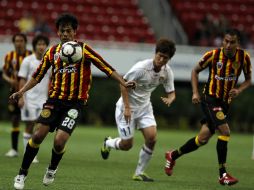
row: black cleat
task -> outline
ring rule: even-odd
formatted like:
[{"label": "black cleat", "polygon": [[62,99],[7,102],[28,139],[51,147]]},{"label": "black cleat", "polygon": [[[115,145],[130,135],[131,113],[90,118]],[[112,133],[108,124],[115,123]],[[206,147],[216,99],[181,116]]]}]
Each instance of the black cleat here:
[{"label": "black cleat", "polygon": [[106,146],[106,141],[112,138],[108,136],[109,137],[105,137],[103,145],[101,149],[101,155],[104,160],[108,159],[110,152],[111,149],[110,148]]}]

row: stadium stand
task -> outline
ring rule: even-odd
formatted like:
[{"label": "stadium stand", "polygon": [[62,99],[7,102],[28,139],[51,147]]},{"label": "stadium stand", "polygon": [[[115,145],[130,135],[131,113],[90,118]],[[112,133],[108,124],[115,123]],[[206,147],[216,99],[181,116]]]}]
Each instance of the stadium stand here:
[{"label": "stadium stand", "polygon": [[[254,39],[253,31],[254,33],[253,19],[254,21],[254,5],[252,0],[209,0],[211,1],[203,0],[190,0],[186,1],[172,0],[168,0],[173,9],[175,13],[178,17],[188,36],[190,44],[194,45],[203,45],[202,42],[199,44],[195,39],[199,27],[198,25],[204,20],[208,13],[213,19],[214,24],[221,28],[219,21],[222,16],[228,21],[228,25],[238,28],[244,37],[248,37],[250,41]],[[215,45],[217,44],[206,43],[204,45]],[[249,43],[247,41],[243,43]],[[216,32],[215,30],[211,32]],[[246,46],[249,44],[245,44]]]},{"label": "stadium stand", "polygon": [[[42,14],[49,26],[55,30],[54,21],[58,14],[65,12],[70,12],[76,15],[79,19],[80,23],[80,27],[78,31],[78,37],[92,40],[115,41],[124,42],[122,41],[138,42],[151,43],[155,42],[155,37],[154,33],[142,11],[138,8],[136,0],[132,0],[128,1],[124,0],[42,0],[0,0],[0,6],[1,10],[5,10],[0,12],[0,28],[1,26],[0,34],[5,35],[11,35],[19,31],[18,22],[27,11],[35,17]],[[28,33],[32,35],[34,33]]]}]

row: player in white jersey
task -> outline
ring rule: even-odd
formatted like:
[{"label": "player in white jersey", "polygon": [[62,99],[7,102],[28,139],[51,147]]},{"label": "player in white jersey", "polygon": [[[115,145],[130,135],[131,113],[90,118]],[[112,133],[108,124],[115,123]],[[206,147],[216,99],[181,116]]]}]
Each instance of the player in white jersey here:
[{"label": "player in white jersey", "polygon": [[[28,141],[31,137],[33,132],[34,123],[39,116],[44,103],[45,103],[48,96],[48,90],[50,75],[49,71],[41,82],[35,87],[24,94],[23,98],[20,98],[18,103],[21,108],[21,120],[25,122],[26,126],[23,136],[24,150]],[[19,82],[19,88],[21,88],[25,85],[26,81],[29,81],[34,73],[41,62],[41,60],[46,49],[49,44],[49,39],[45,36],[39,35],[34,38],[32,42],[34,53],[24,58],[19,71],[18,75],[20,79]],[[37,160],[36,156],[32,163],[39,163],[38,158]]]},{"label": "player in white jersey", "polygon": [[156,121],[154,117],[152,105],[150,99],[152,91],[154,91],[158,85],[162,84],[167,94],[167,97],[161,97],[162,101],[169,107],[175,99],[174,76],[170,67],[167,63],[173,56],[175,52],[175,44],[173,41],[166,39],[161,39],[156,43],[155,55],[153,59],[148,59],[138,62],[125,74],[124,79],[128,81],[131,80],[136,82],[136,89],[126,90],[120,85],[121,92],[121,96],[116,105],[115,118],[118,129],[119,137],[115,138],[107,137],[104,139],[104,143],[101,149],[101,154],[103,159],[107,159],[111,148],[126,151],[132,148],[134,132],[136,127],[142,132],[145,142],[139,153],[139,158],[135,173],[132,180],[143,181],[154,181],[144,172],[152,155],[156,141],[157,130],[156,127]]}]

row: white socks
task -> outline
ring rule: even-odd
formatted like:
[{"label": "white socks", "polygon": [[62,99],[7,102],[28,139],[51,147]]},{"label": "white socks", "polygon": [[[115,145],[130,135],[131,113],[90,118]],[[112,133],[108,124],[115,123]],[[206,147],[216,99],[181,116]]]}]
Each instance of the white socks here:
[{"label": "white socks", "polygon": [[121,140],[121,139],[122,138],[118,137],[113,139],[109,139],[106,141],[106,145],[108,148],[119,149],[119,144]]},{"label": "white socks", "polygon": [[138,164],[135,172],[135,176],[136,175],[142,174],[145,171],[146,167],[152,156],[153,150],[150,149],[144,144],[140,151],[139,156]]},{"label": "white socks", "polygon": [[23,140],[24,148],[24,152],[25,152],[27,144],[29,140],[32,136],[31,134],[24,132],[23,135]]}]

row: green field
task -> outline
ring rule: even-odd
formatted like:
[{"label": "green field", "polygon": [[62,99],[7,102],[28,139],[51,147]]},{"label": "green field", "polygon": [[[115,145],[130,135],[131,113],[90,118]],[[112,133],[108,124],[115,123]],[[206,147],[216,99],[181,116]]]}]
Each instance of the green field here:
[{"label": "green field", "polygon": [[[177,160],[173,176],[169,177],[164,174],[164,153],[165,151],[179,146],[188,139],[196,134],[196,132],[164,130],[159,130],[158,135],[158,141],[154,155],[146,172],[156,180],[152,183],[147,183],[132,181],[131,178],[136,166],[139,150],[142,145],[142,137],[137,130],[135,137],[135,143],[133,149],[127,152],[116,151],[112,151],[109,160],[105,161],[100,158],[100,148],[105,135],[117,136],[117,132],[114,128],[82,127],[79,126],[75,131],[68,144],[66,153],[59,167],[55,182],[51,186],[45,187],[42,184],[42,179],[46,168],[50,159],[53,135],[49,135],[41,146],[38,156],[41,163],[32,165],[27,179],[25,189],[34,190],[135,190],[220,190],[224,189],[247,190],[254,190],[254,162],[251,158],[252,144],[252,135],[232,134],[229,146],[228,163],[230,173],[234,176],[238,178],[240,182],[234,186],[230,187],[221,186],[218,182],[217,160],[216,151],[216,139],[214,135],[209,144],[197,151]],[[10,146],[10,127],[5,123],[0,123],[0,190],[6,190],[13,189],[13,178],[17,173],[21,163],[22,156],[15,158],[6,158],[4,155],[8,150]],[[20,151],[22,155],[23,147],[22,138],[20,138]]]}]

